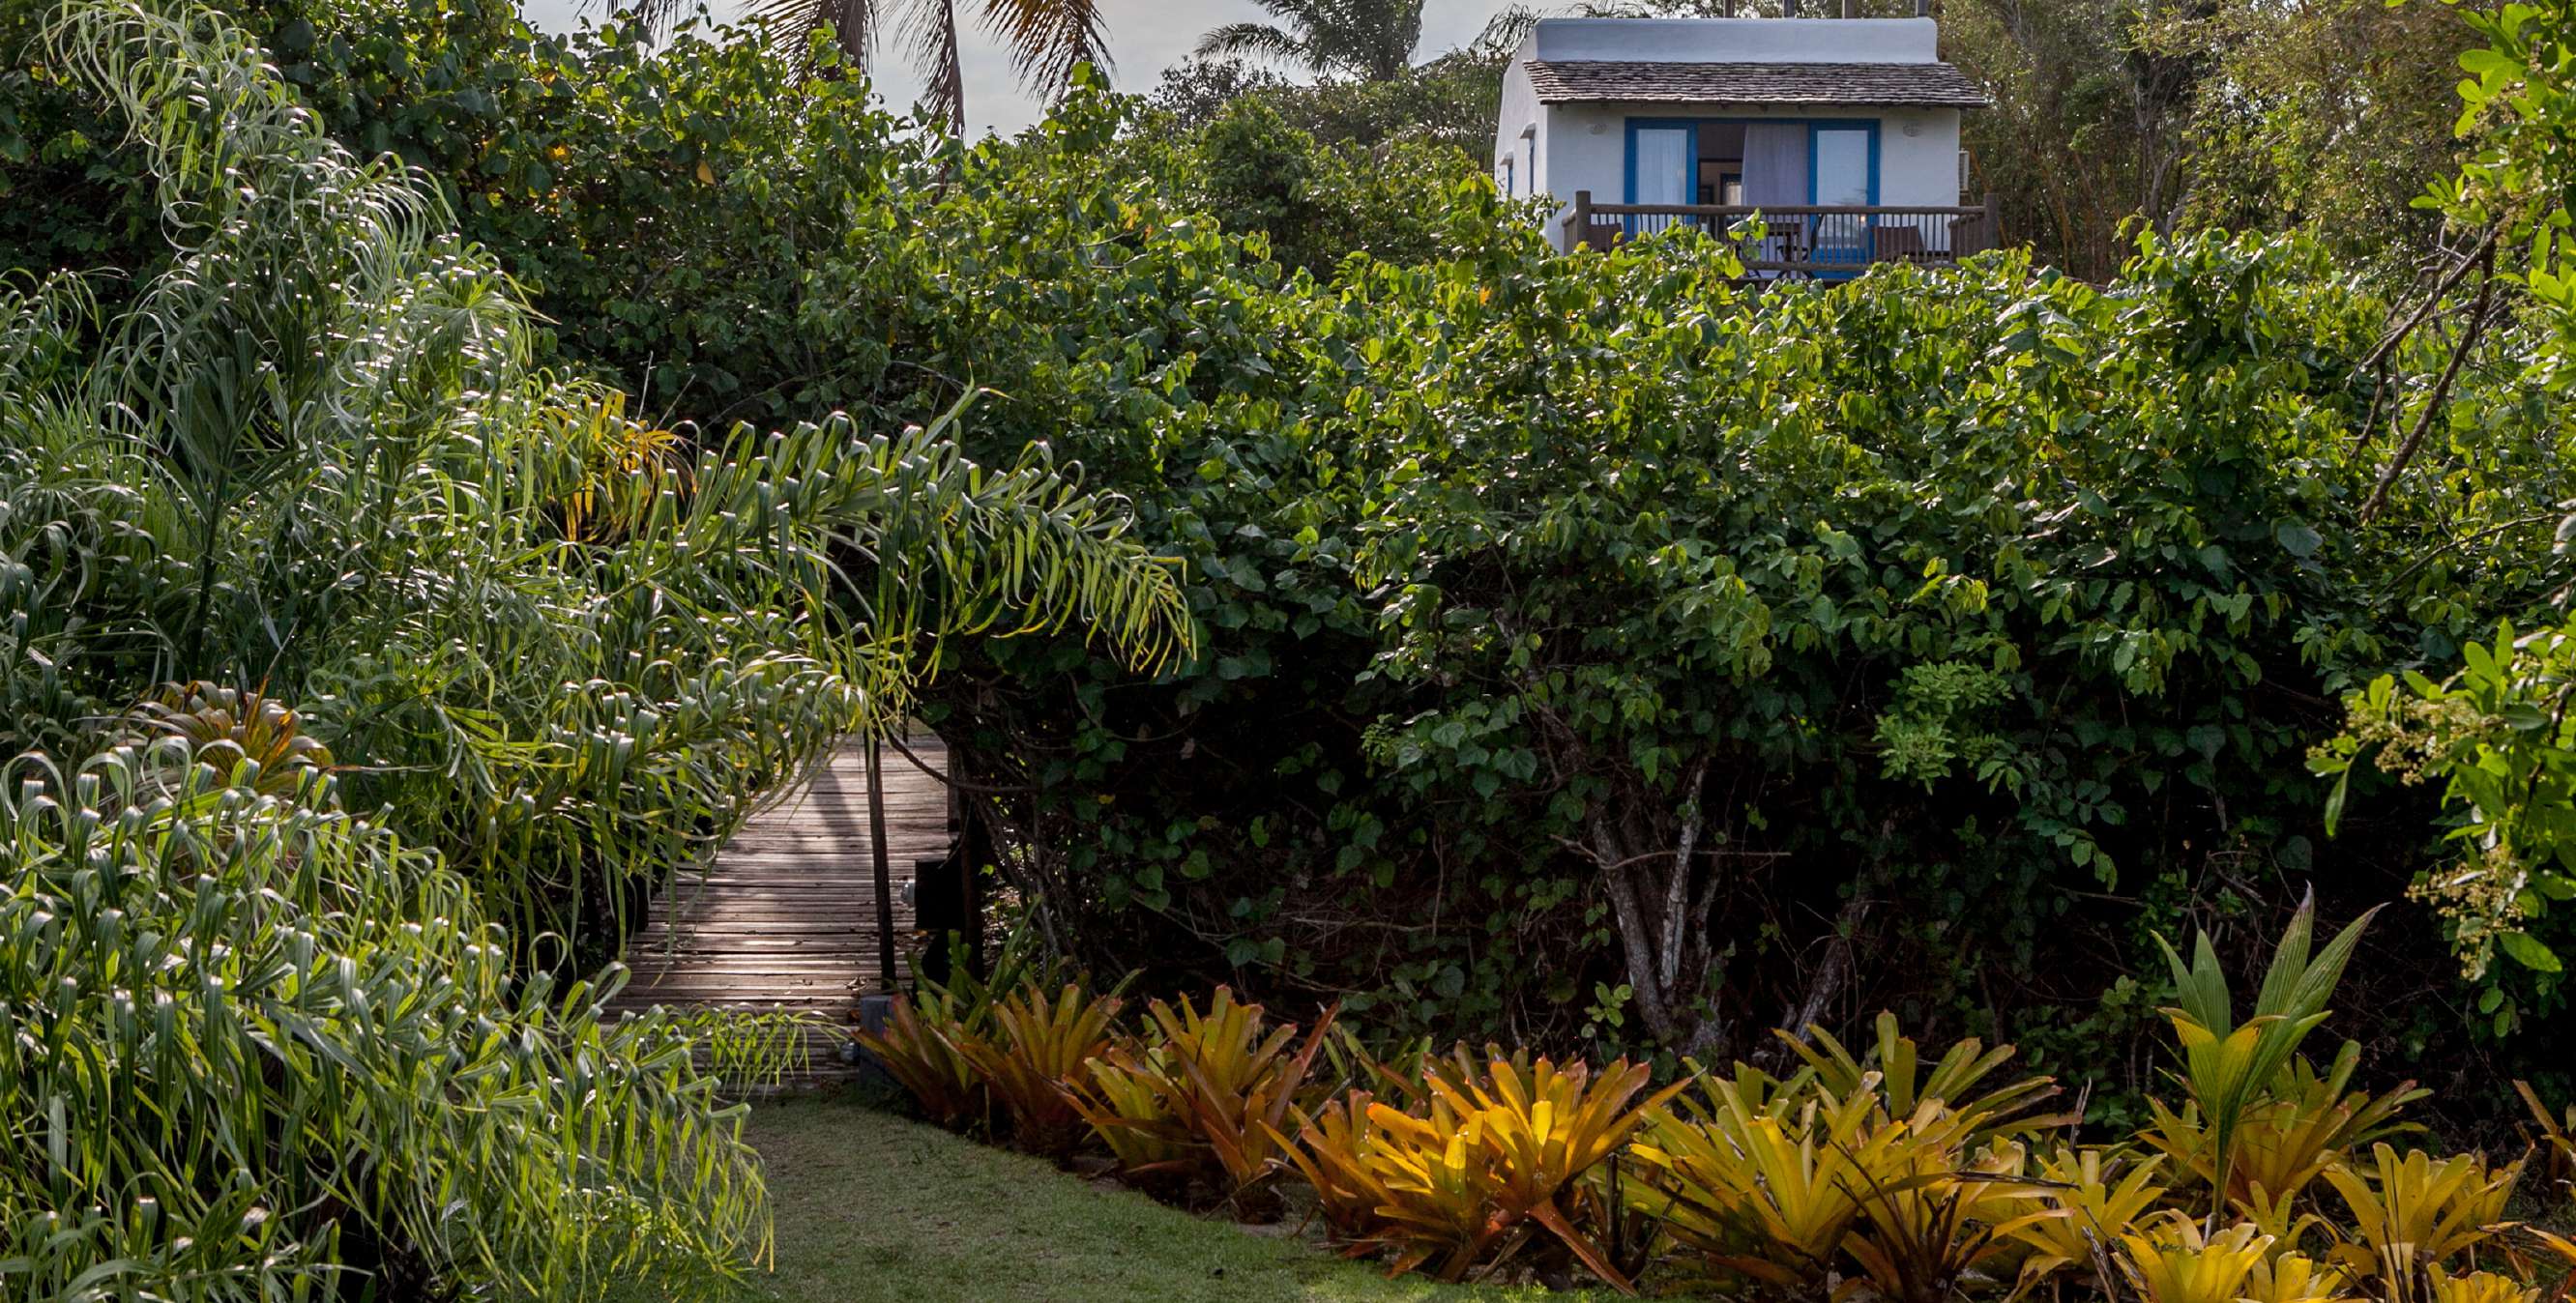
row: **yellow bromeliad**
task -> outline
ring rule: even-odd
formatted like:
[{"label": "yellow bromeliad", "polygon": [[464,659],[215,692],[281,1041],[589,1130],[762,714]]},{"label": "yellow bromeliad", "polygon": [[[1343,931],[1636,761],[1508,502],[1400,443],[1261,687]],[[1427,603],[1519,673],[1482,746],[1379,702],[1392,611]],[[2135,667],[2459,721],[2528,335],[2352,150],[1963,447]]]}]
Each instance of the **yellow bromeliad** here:
[{"label": "yellow bromeliad", "polygon": [[2471,1253],[2482,1243],[2508,1227],[2502,1216],[2523,1167],[2520,1162],[2492,1170],[2480,1156],[2463,1154],[2438,1161],[2420,1150],[2401,1156],[2385,1143],[2374,1146],[2371,1168],[2337,1167],[2324,1175],[2350,1211],[2349,1226],[2332,1226],[2339,1240],[2331,1259],[2358,1280],[2367,1281],[2388,1303],[2422,1303],[2432,1297],[2431,1272]]},{"label": "yellow bromeliad", "polygon": [[2239,1223],[2207,1236],[2195,1220],[2169,1210],[2138,1230],[2119,1236],[2117,1262],[2147,1303],[2238,1303],[2249,1296],[2247,1286],[2257,1268],[2266,1262],[2271,1240],[2250,1223]]},{"label": "yellow bromeliad", "polygon": [[[1355,1249],[1392,1249],[1394,1274],[1426,1266],[1443,1279],[1456,1280],[1480,1262],[1500,1262],[1542,1232],[1609,1285],[1633,1293],[1588,1226],[1601,1212],[1593,1175],[1679,1087],[1632,1104],[1649,1078],[1649,1066],[1618,1061],[1595,1073],[1583,1065],[1489,1055],[1480,1062],[1461,1052],[1451,1063],[1426,1072],[1421,1102],[1409,1112],[1356,1095],[1337,1119],[1332,1105],[1302,1128],[1299,1167],[1350,1217],[1350,1197],[1365,1189],[1378,1198]],[[1365,1128],[1351,1121],[1354,1111],[1365,1116]]]},{"label": "yellow bromeliad", "polygon": [[2428,1271],[2428,1298],[2431,1303],[2537,1303],[2541,1295],[2540,1287],[2527,1285],[2512,1277],[2487,1271],[2474,1271],[2453,1277],[2437,1265]]},{"label": "yellow bromeliad", "polygon": [[2137,1224],[2162,1199],[2167,1187],[2155,1182],[2163,1162],[2157,1157],[2129,1158],[2113,1150],[2061,1147],[2041,1160],[2039,1176],[2044,1185],[2040,1198],[2064,1215],[2030,1222],[2012,1230],[2011,1236],[2032,1251],[2023,1261],[2016,1293],[2024,1292],[2051,1275],[2068,1268],[2083,1268],[2092,1261],[2098,1246],[2107,1245]]}]

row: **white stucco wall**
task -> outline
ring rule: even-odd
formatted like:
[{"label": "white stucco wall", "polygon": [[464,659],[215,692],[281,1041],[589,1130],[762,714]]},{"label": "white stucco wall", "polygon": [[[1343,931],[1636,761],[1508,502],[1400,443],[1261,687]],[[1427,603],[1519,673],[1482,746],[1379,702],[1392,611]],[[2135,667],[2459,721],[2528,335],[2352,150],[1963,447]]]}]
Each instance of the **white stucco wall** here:
[{"label": "white stucco wall", "polygon": [[1946,108],[1883,108],[1873,114],[1881,119],[1881,204],[1892,206],[1941,206],[1973,202],[1960,192],[1960,109]]},{"label": "white stucco wall", "polygon": [[[1495,175],[1499,178],[1503,159],[1516,157],[1517,194],[1523,196],[1548,192],[1541,179],[1546,157],[1546,128],[1542,108],[1536,97],[1526,66],[1536,39],[1532,36],[1524,41],[1507,66],[1503,82],[1492,160]],[[1523,131],[1535,127],[1536,137],[1524,139]]]}]

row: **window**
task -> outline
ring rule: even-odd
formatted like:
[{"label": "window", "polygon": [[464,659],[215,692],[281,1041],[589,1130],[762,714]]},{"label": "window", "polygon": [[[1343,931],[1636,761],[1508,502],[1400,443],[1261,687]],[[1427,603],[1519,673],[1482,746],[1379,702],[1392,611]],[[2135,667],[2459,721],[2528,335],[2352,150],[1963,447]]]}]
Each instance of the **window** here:
[{"label": "window", "polygon": [[1873,203],[1875,186],[1872,171],[1872,132],[1866,127],[1817,127],[1812,132],[1813,169],[1812,182],[1815,204],[1834,206],[1861,206]]},{"label": "window", "polygon": [[1782,119],[1631,119],[1627,122],[1625,203],[1647,205],[1797,206],[1860,207],[1879,203],[1878,124],[1867,120]]},{"label": "window", "polygon": [[1497,184],[1502,194],[1507,197],[1515,197],[1517,193],[1515,187],[1516,160],[1510,156],[1499,161],[1497,172]]}]

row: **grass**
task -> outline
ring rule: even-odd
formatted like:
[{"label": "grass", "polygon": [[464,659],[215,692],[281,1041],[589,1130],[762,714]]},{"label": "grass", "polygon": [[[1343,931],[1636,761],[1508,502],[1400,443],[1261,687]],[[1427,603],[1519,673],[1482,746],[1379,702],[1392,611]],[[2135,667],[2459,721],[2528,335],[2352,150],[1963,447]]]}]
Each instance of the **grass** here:
[{"label": "grass", "polygon": [[1277,1227],[1261,1233],[1163,1206],[1133,1192],[1065,1173],[1039,1160],[991,1148],[882,1112],[837,1100],[793,1099],[755,1107],[750,1134],[765,1158],[777,1229],[776,1271],[758,1279],[748,1298],[776,1303],[1001,1303],[1012,1300],[1082,1303],[1152,1299],[1169,1303],[1304,1301],[1308,1303],[1501,1303],[1505,1300],[1606,1303],[1610,1292],[1443,1286],[1416,1278],[1388,1281],[1373,1267],[1344,1260]]}]

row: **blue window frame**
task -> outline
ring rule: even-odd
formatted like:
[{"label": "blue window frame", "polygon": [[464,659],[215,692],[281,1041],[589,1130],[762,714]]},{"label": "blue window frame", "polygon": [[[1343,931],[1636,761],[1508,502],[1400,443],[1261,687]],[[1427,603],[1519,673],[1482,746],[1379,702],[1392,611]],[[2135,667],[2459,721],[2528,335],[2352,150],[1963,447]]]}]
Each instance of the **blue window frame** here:
[{"label": "blue window frame", "polygon": [[[1626,121],[1623,167],[1623,203],[1638,203],[1637,137],[1640,130],[1685,130],[1690,133],[1687,151],[1695,166],[1700,154],[1699,129],[1708,125],[1796,124],[1806,126],[1808,133],[1806,204],[1817,204],[1818,132],[1836,130],[1867,131],[1867,206],[1880,204],[1881,164],[1880,119],[1761,117],[1708,117],[1690,118],[1630,117]],[[1817,248],[1817,261],[1866,263],[1875,236],[1865,236],[1863,242],[1833,251],[1849,257],[1826,257],[1827,249]],[[1641,233],[1640,219],[1632,215],[1623,221],[1630,235]],[[1875,218],[1865,224],[1864,231],[1875,232]],[[1695,188],[1695,174],[1685,185]]]},{"label": "blue window frame", "polygon": [[1880,121],[1876,119],[1804,119],[1783,117],[1647,118],[1633,117],[1626,119],[1623,177],[1624,203],[1637,203],[1637,133],[1641,130],[1687,130],[1691,134],[1689,152],[1695,160],[1699,155],[1698,128],[1710,125],[1804,125],[1808,130],[1807,204],[1816,203],[1816,133],[1821,130],[1865,130],[1868,134],[1868,204],[1875,207],[1880,201],[1881,158]]}]

